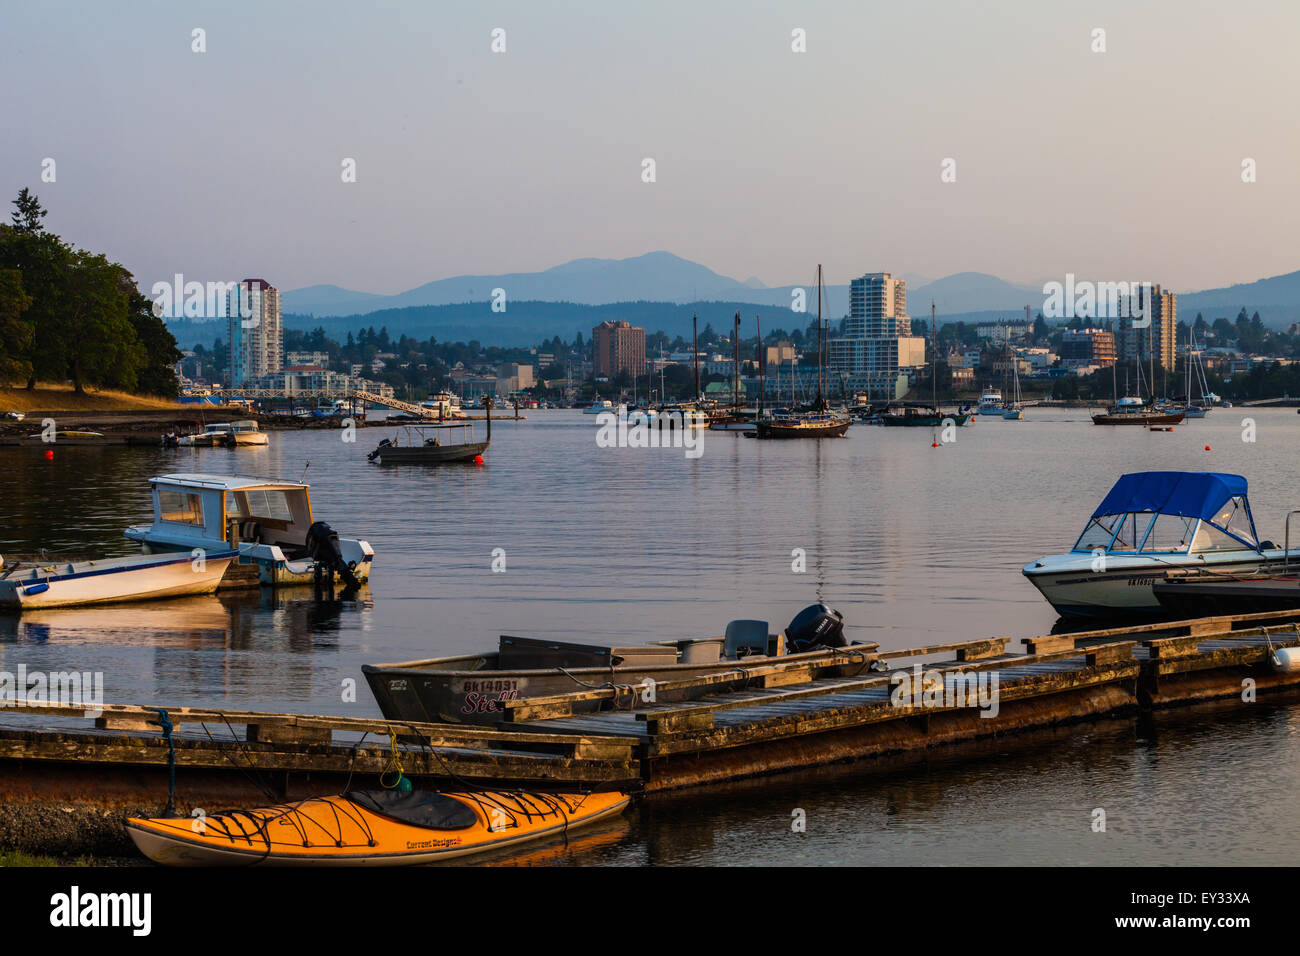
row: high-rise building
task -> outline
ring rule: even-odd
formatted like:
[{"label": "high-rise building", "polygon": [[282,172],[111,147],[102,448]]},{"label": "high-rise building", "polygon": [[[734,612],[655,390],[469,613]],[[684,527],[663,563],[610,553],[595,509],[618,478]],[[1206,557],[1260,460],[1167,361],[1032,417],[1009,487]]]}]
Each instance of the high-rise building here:
[{"label": "high-rise building", "polygon": [[1060,351],[1061,363],[1068,367],[1088,366],[1093,365],[1107,367],[1114,365],[1116,361],[1116,352],[1114,336],[1111,332],[1096,328],[1087,328],[1078,330],[1066,330],[1063,335]]},{"label": "high-rise building", "polygon": [[632,326],[626,321],[604,321],[593,329],[593,361],[595,374],[613,377],[624,371],[635,377],[646,374],[645,328]]},{"label": "high-rise building", "polygon": [[245,279],[228,294],[227,304],[230,387],[239,387],[260,376],[282,372],[284,366],[283,337],[279,291],[262,279]]},{"label": "high-rise building", "polygon": [[[1174,371],[1176,343],[1176,294],[1163,291],[1159,284],[1151,286],[1139,286],[1128,310],[1128,316],[1119,318],[1116,324],[1116,345],[1119,362],[1124,363],[1136,360],[1147,364],[1151,358],[1166,372]],[[1145,317],[1150,319],[1150,324],[1135,328],[1133,315],[1143,310]]]},{"label": "high-rise building", "polygon": [[893,278],[888,272],[862,275],[850,283],[850,314],[842,320],[840,334],[831,338],[828,347],[830,381],[873,398],[894,399],[906,393],[912,371],[926,365],[924,338],[911,335],[911,319],[906,313],[906,280]]}]

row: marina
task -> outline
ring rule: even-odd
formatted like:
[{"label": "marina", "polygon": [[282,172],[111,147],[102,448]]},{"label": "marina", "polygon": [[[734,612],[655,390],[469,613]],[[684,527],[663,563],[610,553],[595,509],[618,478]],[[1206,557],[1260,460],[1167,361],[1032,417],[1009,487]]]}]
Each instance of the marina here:
[{"label": "marina", "polygon": [[[128,807],[178,805],[183,811],[221,801],[256,799],[251,770],[283,800],[322,799],[353,776],[396,771],[427,787],[469,782],[486,790],[503,784],[539,790],[567,785],[585,791],[656,793],[829,764],[947,747],[986,738],[1225,699],[1248,708],[1259,694],[1286,693],[1300,686],[1300,611],[1195,620],[1180,624],[1101,630],[1026,639],[1023,653],[1009,652],[1006,637],[877,652],[857,675],[820,676],[815,662],[796,672],[769,666],[746,673],[683,678],[686,683],[707,685],[707,693],[690,701],[638,702],[613,687],[502,701],[507,716],[500,729],[417,722],[183,708],[102,705],[92,731],[0,728],[0,761],[21,760],[76,813],[103,816],[104,796],[76,806],[90,779],[111,790],[118,819]],[[0,832],[11,837],[30,792],[3,775]],[[12,712],[45,719],[87,719],[77,708],[17,700],[5,702]],[[82,843],[80,851],[119,852],[125,839],[120,830],[101,826],[89,830],[107,843]],[[28,836],[32,850],[58,851]],[[176,785],[163,783],[175,767]],[[129,835],[140,844],[139,823]],[[1252,689],[1243,703],[1243,681]],[[605,706],[588,712],[593,699]]]},{"label": "marina", "polygon": [[[726,623],[738,610],[727,597],[697,590],[715,574],[700,553],[693,575],[666,585],[654,547],[639,564],[646,586],[680,595],[679,612],[655,620],[622,614],[619,657],[638,645],[659,656],[716,653],[715,663],[675,664],[621,676],[598,661],[532,693],[501,685],[483,658],[482,625],[532,636],[517,645],[598,649],[604,627],[580,594],[618,580],[604,551],[623,538],[561,535],[585,572],[578,596],[551,612],[522,593],[493,598],[500,622],[480,620],[475,596],[508,578],[471,559],[441,565],[437,578],[449,596],[438,601],[442,623],[431,633],[424,622],[422,576],[403,571],[455,545],[465,521],[479,521],[489,540],[505,540],[503,517],[491,514],[492,487],[533,474],[525,449],[545,446],[562,459],[587,461],[578,473],[550,472],[551,481],[572,490],[571,517],[592,509],[602,513],[611,503],[585,501],[579,489],[608,469],[608,479],[653,464],[636,482],[647,502],[654,500],[657,483],[674,481],[682,459],[591,456],[591,430],[578,411],[541,412],[526,428],[501,438],[508,450],[482,470],[429,473],[447,476],[426,489],[398,479],[413,507],[431,508],[433,538],[369,509],[366,536],[383,544],[385,572],[371,578],[365,599],[321,602],[308,590],[297,598],[187,598],[177,602],[210,601],[210,637],[194,644],[202,616],[190,609],[168,612],[169,600],[138,606],[156,617],[127,644],[100,643],[103,616],[84,627],[55,608],[16,626],[8,643],[0,638],[0,662],[11,671],[17,659],[40,668],[43,649],[73,644],[103,662],[171,645],[170,628],[183,637],[167,657],[261,661],[260,643],[280,633],[290,607],[305,650],[323,634],[344,635],[343,653],[312,651],[309,678],[298,653],[272,652],[268,677],[291,665],[300,676],[297,688],[255,680],[206,684],[177,701],[161,671],[158,685],[122,683],[131,671],[109,664],[105,711],[88,731],[74,729],[86,719],[49,710],[0,709],[14,753],[49,747],[40,779],[58,783],[51,792],[75,793],[77,773],[94,772],[107,781],[124,772],[148,781],[132,799],[133,812],[164,794],[165,746],[150,707],[162,706],[173,720],[179,794],[197,806],[267,806],[266,796],[236,770],[250,759],[273,780],[284,770],[283,801],[341,793],[347,773],[379,773],[389,759],[388,730],[396,725],[418,727],[422,738],[398,733],[403,771],[419,787],[440,786],[452,779],[548,792],[562,787],[620,789],[654,799],[695,791],[706,804],[709,789],[772,773],[805,773],[846,760],[866,766],[892,767],[908,753],[952,752],[954,760],[997,728],[996,735],[1059,733],[1078,722],[1123,722],[1177,704],[1198,707],[1231,701],[1249,676],[1265,696],[1285,701],[1295,676],[1273,670],[1268,655],[1292,647],[1296,628],[1282,609],[1259,630],[1250,616],[1195,625],[1158,622],[1055,636],[1050,606],[1028,587],[1010,600],[969,600],[986,586],[949,571],[953,589],[926,615],[890,622],[891,600],[825,566],[809,568],[844,613],[846,639],[859,646],[778,657],[746,658],[738,669],[725,660]],[[490,721],[423,706],[403,711],[370,693],[377,676],[392,680],[404,666],[371,668],[383,660],[419,662],[443,653],[432,672],[461,669],[458,701],[491,688]],[[910,671],[915,662],[943,673],[999,673],[999,716],[982,718],[978,707],[938,709],[923,704],[903,715],[891,699],[890,675]],[[1022,449],[1075,443],[1074,430],[1088,427],[1087,416],[1038,409],[1020,429],[982,423],[950,451],[971,456],[970,468],[995,468]],[[355,495],[358,480],[374,493],[373,480],[335,434],[311,431],[288,434],[271,455],[313,460],[312,500],[321,497],[331,515]],[[714,511],[725,501],[762,503],[785,489],[816,444],[781,445],[791,451],[761,454],[763,467],[777,470],[761,483],[722,483],[692,503],[686,513]],[[820,466],[826,488],[876,454],[925,462],[929,443],[908,440],[909,431],[872,430],[824,447],[845,449]],[[789,571],[762,573],[760,585],[772,594],[748,609],[750,618],[784,620],[802,595],[802,576]],[[936,514],[933,520],[963,520],[983,547],[1029,549],[1021,536],[998,538],[996,519],[1006,509],[991,498],[973,519]],[[1274,474],[1265,463],[1251,468],[1250,507],[1281,513]],[[751,474],[760,444],[722,440],[708,447],[704,462],[751,462],[739,474]],[[98,852],[131,853],[124,831],[86,823],[81,846]],[[894,594],[918,559],[905,545],[894,557],[904,563],[894,571],[879,567]],[[1038,530],[1043,545],[1084,518],[1061,510]],[[180,449],[135,452],[129,462],[143,474],[168,455],[196,453]],[[830,524],[813,539],[832,549],[862,548]],[[140,506],[111,506],[98,536],[110,544],[124,510],[140,513]],[[358,685],[356,703],[340,708],[330,688],[349,678]],[[1200,454],[1205,436],[1195,436],[1165,455]],[[1004,582],[1018,576],[1015,564],[992,562],[989,572]],[[384,650],[363,649],[355,640],[379,627]],[[696,621],[701,612],[712,617],[718,637],[703,637]],[[621,586],[619,603],[639,607],[642,592]],[[55,495],[64,471],[40,462]],[[52,755],[72,747],[79,756],[74,767],[61,765]],[[150,481],[121,477],[135,501]],[[93,514],[76,524],[79,542],[98,525]],[[944,616],[944,606],[955,599],[961,604],[962,624]],[[1296,419],[1279,409],[1265,423],[1290,426]],[[655,703],[641,700],[646,675],[654,680]],[[64,830],[45,849],[71,846]],[[1028,638],[1020,653],[1013,648],[1016,630]],[[763,625],[766,638],[792,629]],[[826,504],[790,516],[817,517]],[[228,452],[215,447],[197,453],[215,458]],[[292,781],[306,772],[310,790]],[[337,757],[319,749],[329,739]],[[57,524],[42,536],[57,541]],[[506,552],[522,561],[517,543]],[[447,744],[429,752],[429,740]]]}]

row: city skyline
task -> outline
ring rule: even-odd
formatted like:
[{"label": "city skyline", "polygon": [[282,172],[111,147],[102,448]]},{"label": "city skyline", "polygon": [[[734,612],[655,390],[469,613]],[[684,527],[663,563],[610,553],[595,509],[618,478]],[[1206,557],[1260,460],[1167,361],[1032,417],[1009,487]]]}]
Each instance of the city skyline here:
[{"label": "city skyline", "polygon": [[[862,273],[861,263],[891,264],[898,273],[939,277],[970,270],[1030,284],[1068,272],[1105,277],[1151,275],[1181,293],[1285,274],[1299,266],[1286,241],[1296,221],[1300,135],[1292,124],[1270,122],[1291,87],[1288,44],[1300,11],[1259,6],[1222,12],[1206,4],[1094,7],[1085,14],[1012,3],[995,10],[931,12],[908,4],[854,11],[828,5],[675,7],[609,12],[574,3],[541,10],[508,3],[485,13],[399,5],[401,31],[331,4],[307,21],[280,7],[260,11],[255,26],[218,7],[176,11],[153,5],[121,15],[75,1],[55,8],[7,10],[0,68],[10,91],[39,74],[41,97],[10,97],[11,134],[0,147],[0,165],[9,194],[29,185],[50,210],[49,228],[125,263],[145,288],[178,272],[207,281],[267,273],[286,291],[323,283],[390,294],[448,275],[540,270],[579,257],[623,258],[665,248],[742,281],[756,275],[766,286],[805,283],[806,260],[821,260],[834,283]],[[655,159],[654,182],[644,182],[644,159]],[[356,182],[342,181],[352,159]]]}]

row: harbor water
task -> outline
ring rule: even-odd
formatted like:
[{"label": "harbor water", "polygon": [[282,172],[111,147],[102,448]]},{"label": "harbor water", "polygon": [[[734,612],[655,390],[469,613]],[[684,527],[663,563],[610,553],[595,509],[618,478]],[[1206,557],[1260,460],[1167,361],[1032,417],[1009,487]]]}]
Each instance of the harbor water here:
[{"label": "harbor water", "polygon": [[[595,419],[573,410],[532,411],[525,422],[496,422],[483,466],[376,466],[365,455],[390,429],[326,430],[274,432],[269,447],[194,449],[57,447],[0,449],[0,550],[7,554],[128,554],[135,550],[121,530],[151,518],[148,477],[179,471],[267,475],[310,482],[314,514],[344,536],[367,539],[377,552],[370,584],[357,600],[316,602],[310,592],[284,591],[0,616],[0,669],[102,671],[106,702],[377,716],[360,666],[495,648],[499,634],[618,644],[717,634],[734,618],[766,618],[777,631],[803,606],[821,599],[844,614],[850,637],[896,648],[1001,635],[1017,638],[1050,632],[1057,617],[1019,571],[1036,556],[1068,550],[1094,507],[1122,472],[1161,469],[1228,471],[1248,477],[1259,535],[1282,544],[1284,515],[1300,505],[1294,465],[1300,422],[1293,409],[1219,409],[1166,433],[1092,426],[1084,410],[1030,409],[1019,423],[984,416],[934,448],[932,430],[854,425],[844,439],[760,443],[733,433],[706,432],[698,458],[679,448],[598,448]],[[537,857],[540,862],[615,863],[1179,864],[1293,863],[1300,858],[1300,703],[1267,699],[1252,708],[1201,708],[997,744],[888,769],[866,763],[784,775],[648,801],[615,825]],[[1104,833],[1093,825],[1097,808],[1107,811]]]}]

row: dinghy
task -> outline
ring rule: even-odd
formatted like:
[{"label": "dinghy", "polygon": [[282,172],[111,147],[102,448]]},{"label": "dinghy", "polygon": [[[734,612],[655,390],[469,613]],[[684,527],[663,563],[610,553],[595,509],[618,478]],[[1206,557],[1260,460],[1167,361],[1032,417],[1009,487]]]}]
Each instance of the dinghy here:
[{"label": "dinghy", "polygon": [[0,607],[24,609],[125,602],[214,592],[229,565],[238,555],[237,551],[224,547],[210,552],[154,554],[71,562],[0,562]]},{"label": "dinghy", "polygon": [[620,792],[584,794],[499,791],[441,793],[424,791],[372,790],[315,798],[267,808],[214,814],[201,818],[128,819],[124,827],[141,852],[156,863],[177,866],[305,865],[408,865],[428,863],[564,835],[573,829],[619,813],[630,803],[628,794]]}]

